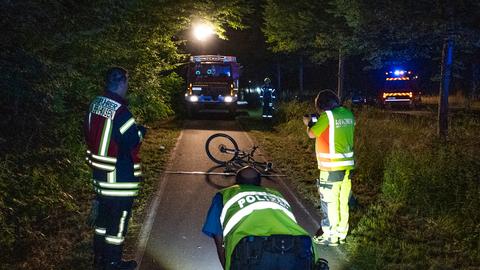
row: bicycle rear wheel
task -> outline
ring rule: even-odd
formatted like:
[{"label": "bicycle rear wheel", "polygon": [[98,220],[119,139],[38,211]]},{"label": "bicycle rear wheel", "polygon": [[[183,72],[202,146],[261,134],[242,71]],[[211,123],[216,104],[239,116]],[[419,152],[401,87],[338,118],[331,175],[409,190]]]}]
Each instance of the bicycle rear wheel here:
[{"label": "bicycle rear wheel", "polygon": [[232,161],[236,159],[238,155],[239,151],[238,145],[236,141],[230,136],[226,134],[222,133],[217,133],[210,136],[207,140],[205,145],[205,149],[208,157],[213,161],[218,164],[224,164]]}]

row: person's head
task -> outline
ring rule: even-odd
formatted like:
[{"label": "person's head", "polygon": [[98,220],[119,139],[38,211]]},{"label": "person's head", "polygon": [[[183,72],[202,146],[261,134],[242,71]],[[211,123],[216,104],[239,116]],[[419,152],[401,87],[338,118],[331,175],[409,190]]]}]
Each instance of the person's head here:
[{"label": "person's head", "polygon": [[271,79],[267,77],[264,79],[264,83],[267,85],[269,85],[271,83]]},{"label": "person's head", "polygon": [[128,87],[128,74],[127,70],[121,67],[112,67],[107,71],[106,78],[106,90],[110,91],[119,95],[122,97],[125,97]]},{"label": "person's head", "polygon": [[318,112],[321,112],[326,110],[330,110],[336,107],[340,106],[340,101],[337,95],[331,90],[327,89],[328,90],[323,90],[319,92],[315,100],[315,106]]},{"label": "person's head", "polygon": [[236,176],[236,184],[244,184],[255,185],[260,186],[261,182],[261,175],[259,171],[254,168],[250,166],[246,166],[237,171]]}]

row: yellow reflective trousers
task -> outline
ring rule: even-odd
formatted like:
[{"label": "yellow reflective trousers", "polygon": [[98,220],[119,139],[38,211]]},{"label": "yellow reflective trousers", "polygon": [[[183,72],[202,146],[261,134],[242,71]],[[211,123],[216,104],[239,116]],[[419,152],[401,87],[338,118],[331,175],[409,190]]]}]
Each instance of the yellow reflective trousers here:
[{"label": "yellow reflective trousers", "polygon": [[322,229],[325,237],[329,237],[334,241],[339,239],[344,240],[347,235],[349,226],[348,222],[349,216],[349,206],[348,204],[351,193],[351,187],[350,170],[345,171],[335,172],[320,171],[320,177],[317,182],[317,186],[321,201],[321,207],[323,214],[321,222]]}]

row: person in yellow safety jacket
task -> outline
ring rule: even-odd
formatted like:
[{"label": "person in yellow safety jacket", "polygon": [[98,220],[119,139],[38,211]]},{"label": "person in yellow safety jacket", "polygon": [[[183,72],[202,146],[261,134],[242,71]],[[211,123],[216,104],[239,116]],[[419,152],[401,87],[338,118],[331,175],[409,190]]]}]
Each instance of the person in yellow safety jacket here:
[{"label": "person in yellow safety jacket", "polygon": [[312,116],[304,116],[303,120],[307,128],[307,133],[309,137],[316,140],[315,148],[320,176],[317,182],[317,186],[321,201],[321,206],[323,214],[321,222],[321,227],[313,238],[314,242],[318,244],[333,246],[344,243],[348,232],[349,207],[348,203],[351,192],[351,171],[355,168],[354,155],[354,129],[355,121],[352,112],[346,108],[341,106],[339,99],[333,91],[329,90],[320,91],[315,100],[315,106],[319,114],[318,117]]},{"label": "person in yellow safety jacket", "polygon": [[[277,269],[308,270],[313,269],[315,254],[310,235],[298,223],[292,212],[291,206],[283,197],[281,193],[273,189],[260,186],[261,182],[261,174],[252,167],[247,166],[238,171],[236,177],[236,184],[220,191],[214,196],[202,231],[208,236],[214,239],[220,261],[225,269],[239,269],[262,270]],[[328,263],[324,260],[319,260],[315,269],[328,269]]]}]

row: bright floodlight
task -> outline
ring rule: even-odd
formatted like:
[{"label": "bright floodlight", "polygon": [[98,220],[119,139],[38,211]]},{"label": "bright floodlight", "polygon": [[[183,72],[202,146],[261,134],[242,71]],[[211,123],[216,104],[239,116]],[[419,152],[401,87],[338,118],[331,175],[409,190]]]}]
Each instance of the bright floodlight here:
[{"label": "bright floodlight", "polygon": [[195,25],[193,31],[195,37],[200,41],[205,41],[207,38],[213,34],[214,34],[214,30],[213,29],[210,25],[206,24],[197,24],[199,25]]}]

